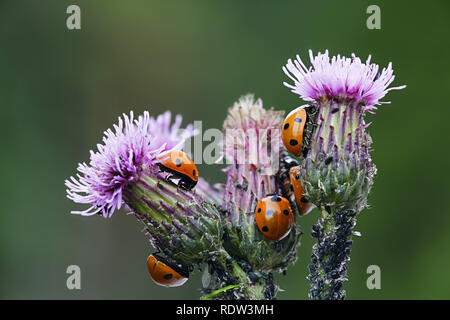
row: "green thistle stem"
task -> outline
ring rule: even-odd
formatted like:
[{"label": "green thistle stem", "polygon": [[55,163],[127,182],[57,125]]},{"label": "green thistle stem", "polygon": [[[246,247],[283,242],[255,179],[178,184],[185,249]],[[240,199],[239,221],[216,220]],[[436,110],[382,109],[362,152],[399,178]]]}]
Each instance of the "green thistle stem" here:
[{"label": "green thistle stem", "polygon": [[[216,252],[214,258],[209,265],[209,270],[211,282],[207,288],[208,292],[214,291],[204,297],[213,298],[211,299],[230,300],[234,300],[238,299],[247,300],[263,300],[273,298],[273,292],[275,288],[273,284],[273,278],[270,276],[265,278],[262,276],[258,277],[255,272],[247,271],[223,249]],[[257,277],[251,277],[251,274]]]},{"label": "green thistle stem", "polygon": [[322,210],[322,214],[317,223],[313,227],[312,236],[316,238],[317,242],[313,247],[313,252],[311,258],[312,263],[309,265],[310,273],[308,278],[311,283],[311,287],[309,295],[310,299],[319,300],[340,300],[345,298],[345,291],[341,289],[343,284],[347,279],[347,263],[350,259],[351,247],[352,242],[351,237],[353,228],[356,222],[355,215],[355,211],[334,212],[329,208]]}]

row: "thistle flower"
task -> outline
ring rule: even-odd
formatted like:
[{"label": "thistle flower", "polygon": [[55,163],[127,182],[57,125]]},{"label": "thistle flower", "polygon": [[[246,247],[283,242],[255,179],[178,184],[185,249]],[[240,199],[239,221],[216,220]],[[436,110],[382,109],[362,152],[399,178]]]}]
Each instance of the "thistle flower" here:
[{"label": "thistle flower", "polygon": [[311,50],[309,50],[310,60],[313,67],[308,69],[304,64],[298,54],[295,61],[289,59],[287,65],[282,69],[285,73],[294,83],[294,85],[284,82],[284,85],[300,96],[304,100],[315,104],[325,103],[328,101],[337,100],[343,103],[352,104],[359,106],[364,110],[371,110],[376,109],[375,105],[390,103],[388,102],[379,102],[389,91],[402,89],[407,86],[401,86],[388,88],[395,78],[391,63],[380,71],[377,64],[370,63],[371,59],[370,54],[365,63],[353,54],[350,59],[340,55],[330,58],[327,49],[324,54],[319,53],[315,58]]},{"label": "thistle flower", "polygon": [[[90,164],[79,163],[77,178],[72,176],[66,182],[68,198],[77,203],[92,205],[87,209],[83,211],[71,211],[75,214],[92,215],[100,212],[105,218],[111,217],[115,210],[121,208],[123,204],[122,192],[125,186],[138,180],[142,171],[155,169],[157,160],[170,150],[181,147],[185,140],[195,133],[190,125],[181,135],[177,133],[180,127],[181,117],[177,116],[175,124],[170,128],[170,113],[166,113],[153,119],[147,111],[136,120],[132,111],[129,116],[124,114],[123,119],[119,117],[118,124],[113,125],[114,131],[109,129],[104,132],[103,144],[97,144],[97,151],[90,151]],[[164,135],[156,135],[162,133]]]},{"label": "thistle flower", "polygon": [[296,260],[296,248],[299,242],[300,233],[298,226],[294,228],[286,238],[277,242],[268,239],[261,234],[256,225],[254,211],[259,200],[270,194],[283,194],[277,179],[280,161],[280,154],[283,150],[280,128],[283,121],[283,112],[263,109],[261,98],[255,100],[253,95],[242,96],[229,110],[223,126],[225,133],[224,156],[231,165],[226,169],[227,177],[223,200],[223,208],[227,215],[228,222],[226,226],[228,241],[224,244],[226,249],[233,255],[247,262],[257,270],[272,271],[284,271],[288,265]]},{"label": "thistle flower", "polygon": [[307,68],[298,55],[295,61],[289,60],[283,70],[294,84],[283,83],[304,100],[310,102],[309,115],[313,117],[314,127],[303,151],[305,158],[302,162],[301,181],[308,199],[321,209],[322,213],[317,224],[313,226],[312,234],[318,240],[313,250],[309,279],[311,283],[310,297],[314,299],[343,299],[346,293],[342,289],[342,284],[347,278],[346,271],[349,258],[352,232],[356,215],[367,206],[367,197],[370,191],[376,171],[370,155],[372,139],[366,129],[368,125],[364,120],[365,111],[373,113],[377,105],[388,103],[379,101],[391,90],[402,89],[406,86],[388,87],[395,80],[391,63],[380,71],[379,66],[370,62],[370,55],[364,64],[353,54],[351,58],[338,56],[330,58],[327,51],[314,57],[310,50],[311,68]]},{"label": "thistle flower", "polygon": [[114,130],[108,129],[105,133],[102,144],[97,144],[97,151],[92,151],[89,164],[83,163],[78,166],[77,178],[73,177],[66,181],[68,198],[75,202],[90,205],[87,210],[72,212],[85,215],[100,213],[106,218],[112,216],[116,209],[120,209],[125,204],[132,209],[135,216],[145,224],[145,228],[153,246],[178,263],[189,265],[201,261],[220,244],[222,233],[219,214],[216,208],[193,192],[182,190],[165,178],[167,174],[159,172],[158,162],[172,150],[181,149],[186,139],[196,134],[190,125],[180,133],[181,116],[176,116],[175,124],[171,125],[171,115],[167,112],[155,119],[147,112],[135,119],[132,111],[129,116],[124,114],[113,127]]}]

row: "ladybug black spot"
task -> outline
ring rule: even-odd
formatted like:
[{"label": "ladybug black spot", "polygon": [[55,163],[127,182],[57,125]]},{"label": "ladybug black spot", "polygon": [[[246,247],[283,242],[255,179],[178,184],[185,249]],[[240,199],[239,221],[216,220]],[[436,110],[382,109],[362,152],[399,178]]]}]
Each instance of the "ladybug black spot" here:
[{"label": "ladybug black spot", "polygon": [[268,210],[266,213],[266,217],[270,217],[273,216],[274,212],[273,210]]},{"label": "ladybug black spot", "polygon": [[280,197],[276,195],[275,195],[271,197],[271,201],[274,202],[280,202],[282,201],[281,197]]},{"label": "ladybug black spot", "polygon": [[284,210],[283,213],[284,215],[288,216],[289,215],[289,211],[288,210]]},{"label": "ladybug black spot", "polygon": [[196,174],[197,174],[195,168],[193,171],[193,175],[195,178]]},{"label": "ladybug black spot", "polygon": [[268,232],[269,230],[270,229],[266,226],[263,226],[262,229],[263,232]]},{"label": "ladybug black spot", "polygon": [[299,123],[303,121],[302,120],[301,118],[295,118],[294,121]]},{"label": "ladybug black spot", "polygon": [[305,157],[306,158],[308,154],[308,149],[306,148],[305,147],[303,151],[302,154],[303,152],[303,157]]},{"label": "ladybug black spot", "polygon": [[296,175],[295,178],[297,180],[299,180],[299,175]]},{"label": "ladybug black spot", "polygon": [[261,208],[258,208],[257,212],[260,213],[261,212]]},{"label": "ladybug black spot", "polygon": [[299,200],[303,203],[308,203],[309,201],[304,197],[303,197]]},{"label": "ladybug black spot", "polygon": [[284,126],[284,130],[287,130],[289,127],[289,123],[286,123]]},{"label": "ladybug black spot", "polygon": [[177,167],[180,167],[182,162],[181,163],[181,159],[177,158],[179,159],[176,159],[175,163]]},{"label": "ladybug black spot", "polygon": [[170,274],[167,274],[163,276],[164,278],[164,279],[168,280],[172,279],[173,275],[174,274],[168,273]]},{"label": "ladybug black spot", "polygon": [[291,146],[295,146],[298,145],[298,141],[294,139],[291,139],[289,143]]}]

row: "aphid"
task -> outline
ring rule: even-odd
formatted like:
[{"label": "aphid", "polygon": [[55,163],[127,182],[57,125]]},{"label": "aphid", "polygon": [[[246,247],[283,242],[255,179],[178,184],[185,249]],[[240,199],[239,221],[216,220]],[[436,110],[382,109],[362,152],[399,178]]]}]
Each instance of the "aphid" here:
[{"label": "aphid", "polygon": [[150,274],[152,278],[155,283],[161,286],[170,287],[175,287],[183,285],[188,279],[189,275],[189,268],[182,265],[178,265],[170,264],[158,255],[150,255],[147,260],[147,267]]},{"label": "aphid", "polygon": [[286,117],[282,127],[282,140],[287,150],[297,157],[301,154],[303,143],[303,136],[304,130],[307,120],[307,113],[304,107],[298,107],[289,113]]},{"label": "aphid", "polygon": [[286,198],[275,195],[270,195],[260,199],[256,207],[255,212],[256,222],[259,229],[263,235],[272,240],[279,241],[288,235],[294,223],[294,216],[289,202]]},{"label": "aphid", "polygon": [[300,214],[303,216],[310,212],[313,209],[314,205],[304,197],[304,190],[301,183],[300,178],[300,170],[301,170],[300,166],[296,166],[291,168],[289,174],[291,183],[295,197],[296,203],[298,207]]},{"label": "aphid", "polygon": [[179,179],[178,185],[182,188],[186,190],[191,190],[197,183],[199,174],[195,164],[183,151],[173,150],[168,155],[164,156],[162,161],[158,163],[159,166],[162,171],[168,172],[171,174],[168,179],[174,178]]}]

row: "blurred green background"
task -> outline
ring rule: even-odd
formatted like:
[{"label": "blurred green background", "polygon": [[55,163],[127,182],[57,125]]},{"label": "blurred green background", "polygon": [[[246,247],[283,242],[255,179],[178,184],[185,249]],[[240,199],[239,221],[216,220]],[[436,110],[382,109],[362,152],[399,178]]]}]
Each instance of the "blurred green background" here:
[{"label": "blurred green background", "polygon": [[[214,1],[2,1],[0,5],[0,103],[2,123],[0,129],[1,208],[0,213],[0,298],[122,299],[196,299],[200,296],[201,278],[198,272],[182,288],[168,289],[154,285],[147,273],[145,262],[151,250],[138,222],[131,217],[116,213],[112,219],[71,215],[70,210],[82,208],[66,199],[64,180],[74,174],[78,162],[89,160],[89,152],[122,112],[150,110],[155,115],[167,110],[183,114],[185,123],[202,119],[204,128],[220,128],[228,107],[242,94],[252,92],[263,99],[265,105],[289,111],[302,102],[281,84],[286,78],[281,70],[287,59],[298,53],[307,61],[307,49],[347,55],[354,52],[365,60],[368,54],[373,54],[373,61],[384,66],[392,60],[397,78],[393,85],[408,84],[405,90],[391,92],[385,99],[393,103],[379,108],[377,114],[368,116],[375,149],[373,157],[379,171],[370,200],[372,207],[359,216],[357,228],[363,236],[355,240],[346,288],[350,299],[446,299],[450,297],[449,133],[450,110],[446,96],[450,86],[450,3],[446,1],[411,2],[407,1]],[[278,294],[279,299],[306,299],[309,287],[306,278],[312,242],[309,231],[319,212],[314,211],[300,221],[305,232],[297,264],[276,280],[285,291]],[[66,267],[72,264],[80,265],[82,273],[82,290],[66,289]],[[66,27],[66,7],[77,3],[81,8],[81,30],[69,31]],[[381,290],[368,290],[366,268],[373,263],[381,267]],[[381,7],[381,30],[368,30],[366,9],[372,3]],[[210,181],[223,182],[224,176],[216,165],[201,165],[198,170]]]}]

